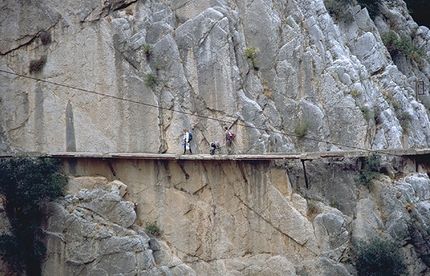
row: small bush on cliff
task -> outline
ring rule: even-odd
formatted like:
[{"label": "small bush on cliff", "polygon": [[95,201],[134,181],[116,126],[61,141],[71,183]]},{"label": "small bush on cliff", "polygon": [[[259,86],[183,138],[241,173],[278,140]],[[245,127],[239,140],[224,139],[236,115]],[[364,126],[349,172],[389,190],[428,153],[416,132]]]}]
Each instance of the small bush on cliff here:
[{"label": "small bush on cliff", "polygon": [[307,133],[310,125],[310,121],[308,120],[300,120],[296,121],[294,129],[294,134],[299,138],[303,138]]},{"label": "small bush on cliff", "polygon": [[153,49],[151,45],[149,44],[144,44],[142,47],[142,51],[143,53],[146,57],[146,59],[149,59],[152,53]]},{"label": "small bush on cliff", "polygon": [[36,73],[42,71],[47,61],[47,56],[45,55],[40,58],[41,59],[36,60],[32,60],[30,61],[29,70],[30,73]]},{"label": "small bush on cliff", "polygon": [[397,55],[402,54],[418,63],[421,63],[421,60],[425,55],[422,49],[414,45],[410,39],[404,36],[398,36],[394,31],[390,31],[383,34],[381,37],[384,44],[392,57],[393,59]]},{"label": "small bush on cliff", "polygon": [[406,271],[406,267],[404,258],[401,254],[400,247],[396,242],[380,238],[373,238],[367,241],[361,241],[354,245],[353,250],[352,250],[357,271],[358,276],[394,276],[403,275]]},{"label": "small bush on cliff", "polygon": [[250,46],[245,49],[245,57],[246,57],[248,62],[253,68],[257,70],[258,69],[257,64],[257,56],[258,48],[254,46]]},{"label": "small bush on cliff", "polygon": [[376,15],[377,15],[380,13],[379,6],[381,4],[381,0],[357,0],[358,4],[363,8],[365,8],[367,9],[370,16],[370,17],[374,19]]},{"label": "small bush on cliff", "polygon": [[365,107],[361,107],[360,109],[362,113],[365,120],[368,121],[374,118],[374,114],[368,107],[364,106]]},{"label": "small bush on cliff", "polygon": [[355,180],[359,183],[364,185],[369,186],[373,180],[378,178],[380,174],[378,171],[378,167],[380,163],[380,156],[375,154],[373,154],[370,156],[361,158],[362,164],[359,177]]},{"label": "small bush on cliff", "polygon": [[0,256],[8,265],[13,271],[20,275],[40,275],[41,271],[40,264],[44,257],[46,248],[42,241],[43,235],[43,231],[40,226],[42,215],[41,208],[45,203],[63,195],[64,188],[67,182],[67,177],[63,174],[59,173],[61,166],[60,159],[19,157],[21,158],[12,158],[0,159],[0,194],[4,195],[5,203],[5,210],[10,223],[10,234],[0,234]]},{"label": "small bush on cliff", "polygon": [[150,88],[152,89],[156,87],[157,83],[158,80],[156,75],[152,73],[149,73],[145,75],[144,80],[145,84]]},{"label": "small bush on cliff", "polygon": [[152,222],[150,222],[146,223],[145,231],[149,234],[156,236],[157,236],[161,235],[163,231],[159,228],[156,221]]},{"label": "small bush on cliff", "polygon": [[324,4],[329,14],[336,19],[339,20],[343,19],[346,23],[350,23],[354,21],[354,17],[349,7],[353,4],[353,0],[324,0]]}]

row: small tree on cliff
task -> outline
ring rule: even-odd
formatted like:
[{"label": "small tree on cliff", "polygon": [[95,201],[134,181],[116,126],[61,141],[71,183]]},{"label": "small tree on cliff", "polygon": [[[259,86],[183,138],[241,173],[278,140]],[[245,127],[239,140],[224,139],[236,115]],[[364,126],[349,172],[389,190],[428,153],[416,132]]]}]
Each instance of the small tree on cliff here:
[{"label": "small tree on cliff", "polygon": [[381,238],[371,238],[370,240],[357,242],[354,246],[352,252],[354,256],[355,266],[357,270],[358,276],[396,276],[405,275],[407,269],[403,255],[401,254],[400,247],[396,242]]},{"label": "small tree on cliff", "polygon": [[0,192],[4,197],[4,204],[6,213],[10,223],[10,234],[0,234],[0,256],[8,265],[11,270],[20,275],[37,276],[41,275],[41,262],[45,256],[46,248],[42,241],[43,235],[43,231],[40,226],[42,215],[41,209],[45,203],[63,195],[67,179],[66,175],[59,173],[61,166],[61,161],[58,159],[46,158],[36,158],[21,157],[17,158],[10,158],[0,159]]}]

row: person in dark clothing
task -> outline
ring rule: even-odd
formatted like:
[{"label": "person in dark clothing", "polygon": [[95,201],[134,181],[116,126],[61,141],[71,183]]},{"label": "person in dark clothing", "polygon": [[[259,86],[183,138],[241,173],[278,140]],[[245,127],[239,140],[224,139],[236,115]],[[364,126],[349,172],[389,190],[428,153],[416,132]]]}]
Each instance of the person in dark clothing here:
[{"label": "person in dark clothing", "polygon": [[213,155],[214,155],[216,150],[218,150],[219,151],[221,147],[221,145],[219,141],[214,141],[216,142],[213,142],[210,144],[211,146],[210,154]]}]

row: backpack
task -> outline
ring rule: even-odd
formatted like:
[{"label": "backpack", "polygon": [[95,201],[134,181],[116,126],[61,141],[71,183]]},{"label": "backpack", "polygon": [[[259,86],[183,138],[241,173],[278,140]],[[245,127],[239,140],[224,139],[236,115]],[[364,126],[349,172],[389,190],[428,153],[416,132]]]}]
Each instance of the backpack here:
[{"label": "backpack", "polygon": [[188,141],[190,141],[194,138],[193,137],[191,133],[188,133]]}]

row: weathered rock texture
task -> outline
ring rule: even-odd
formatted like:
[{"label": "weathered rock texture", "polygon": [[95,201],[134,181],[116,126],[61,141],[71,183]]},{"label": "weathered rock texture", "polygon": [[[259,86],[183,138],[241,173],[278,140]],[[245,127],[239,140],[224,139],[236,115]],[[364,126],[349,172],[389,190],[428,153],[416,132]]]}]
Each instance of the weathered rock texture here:
[{"label": "weathered rock texture", "polygon": [[[192,146],[195,153],[207,153],[210,141],[222,139],[222,126],[232,126],[237,133],[236,150],[245,153],[322,150],[337,148],[393,148],[428,147],[430,142],[428,112],[422,103],[428,103],[429,68],[427,58],[430,47],[428,28],[415,24],[402,1],[382,1],[381,13],[372,21],[366,9],[345,4],[349,17],[331,17],[322,0],[238,1],[76,1],[66,4],[61,1],[46,0],[42,1],[2,1],[0,55],[0,113],[0,151],[168,152],[180,152],[181,129],[185,126],[193,131],[195,140]],[[380,38],[390,31],[405,37],[423,50],[423,56],[409,57],[400,52],[392,57]],[[300,122],[310,122],[305,139],[298,139],[294,130]],[[254,64],[245,58],[245,51],[254,47],[258,50]],[[416,85],[424,88],[424,95],[416,96]]]},{"label": "weathered rock texture", "polygon": [[[329,14],[322,0],[229,0],[150,1],[136,0],[18,1],[6,0],[0,3],[0,152],[35,151],[141,152],[180,153],[182,128],[188,127],[194,134],[193,153],[208,153],[210,141],[223,139],[223,126],[231,126],[237,134],[235,152],[258,153],[351,149],[414,148],[430,147],[428,107],[430,38],[429,29],[415,24],[402,0],[382,0],[379,15],[372,19],[366,10],[357,5],[344,6],[348,16],[336,17]],[[355,182],[360,162],[353,159],[307,162],[309,187],[305,188],[302,163],[196,161],[188,162],[120,160],[112,161],[83,160],[69,164],[69,172],[77,177],[69,185],[69,196],[49,208],[47,225],[49,257],[43,267],[46,276],[58,271],[67,274],[98,275],[328,275],[354,275],[354,268],[347,265],[348,249],[352,241],[381,234],[402,242],[411,275],[427,275],[428,269],[429,186],[428,167],[417,170],[392,157],[381,170],[390,175],[365,188]],[[390,54],[382,39],[390,30],[422,49],[423,55]],[[157,221],[164,232],[160,239],[150,239],[142,230],[150,221]],[[305,137],[296,133],[300,123],[309,124]],[[245,51],[258,48],[254,62],[247,59]]]},{"label": "weathered rock texture", "polygon": [[[400,159],[381,162],[380,168],[391,166],[398,176],[395,180],[384,174],[367,187],[354,181],[359,175],[360,159],[350,159],[307,162],[308,187],[306,187],[301,163],[297,161],[285,162],[255,162],[185,161],[181,163],[170,161],[128,160],[99,160],[93,159],[67,163],[80,177],[72,178],[68,187],[69,196],[48,208],[46,230],[48,234],[48,257],[44,266],[44,276],[58,270],[68,274],[94,275],[92,273],[135,275],[229,275],[357,275],[349,259],[349,251],[354,241],[381,236],[398,241],[402,247],[401,251],[407,262],[410,275],[426,275],[430,272],[427,255],[430,251],[428,237],[430,198],[430,180],[425,171],[429,171],[429,163],[418,165],[418,173],[410,170],[413,164],[410,160]],[[163,232],[161,236],[150,239],[145,232],[145,225],[155,221]]]}]

